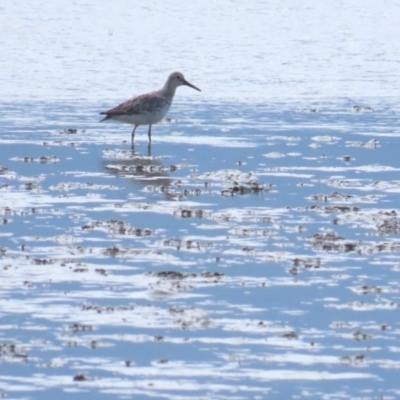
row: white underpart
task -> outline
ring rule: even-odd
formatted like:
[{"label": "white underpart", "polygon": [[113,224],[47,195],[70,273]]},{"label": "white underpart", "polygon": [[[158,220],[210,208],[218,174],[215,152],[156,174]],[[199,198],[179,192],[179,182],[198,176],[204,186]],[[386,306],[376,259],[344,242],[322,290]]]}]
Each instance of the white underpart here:
[{"label": "white underpart", "polygon": [[141,125],[151,125],[156,123],[162,120],[166,115],[170,107],[168,106],[155,112],[142,114],[128,115],[129,114],[112,116],[109,118],[117,121],[134,125],[138,126]]}]

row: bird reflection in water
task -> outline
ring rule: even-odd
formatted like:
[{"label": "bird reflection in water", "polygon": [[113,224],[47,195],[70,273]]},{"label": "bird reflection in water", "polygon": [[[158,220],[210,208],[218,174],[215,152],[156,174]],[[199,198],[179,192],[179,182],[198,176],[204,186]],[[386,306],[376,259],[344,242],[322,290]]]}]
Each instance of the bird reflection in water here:
[{"label": "bird reflection in water", "polygon": [[147,187],[149,192],[160,192],[164,193],[167,199],[176,199],[177,194],[172,186],[173,181],[169,176],[178,169],[175,165],[163,165],[163,156],[155,157],[151,155],[151,144],[147,149],[147,154],[143,154],[136,152],[134,147],[130,150],[124,150],[106,151],[104,155],[103,168],[107,173],[123,177],[132,183],[138,185],[143,188]]}]

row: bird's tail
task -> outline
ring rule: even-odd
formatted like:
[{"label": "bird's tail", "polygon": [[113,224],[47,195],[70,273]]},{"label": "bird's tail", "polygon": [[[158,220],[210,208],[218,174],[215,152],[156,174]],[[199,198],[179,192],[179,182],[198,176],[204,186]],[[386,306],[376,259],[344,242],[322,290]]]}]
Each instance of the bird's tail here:
[{"label": "bird's tail", "polygon": [[104,118],[99,121],[100,122],[102,122],[110,118],[109,115],[106,114],[106,112],[101,112],[100,115],[106,115]]}]

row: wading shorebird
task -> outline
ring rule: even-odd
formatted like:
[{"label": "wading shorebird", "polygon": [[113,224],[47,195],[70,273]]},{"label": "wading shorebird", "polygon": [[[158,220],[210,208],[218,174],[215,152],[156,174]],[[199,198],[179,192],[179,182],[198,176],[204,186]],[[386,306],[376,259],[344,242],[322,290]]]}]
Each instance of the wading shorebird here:
[{"label": "wading shorebird", "polygon": [[99,113],[106,116],[100,122],[110,119],[134,125],[134,128],[131,135],[131,142],[133,147],[136,128],[141,125],[149,125],[148,135],[149,139],[149,146],[151,143],[151,129],[152,125],[162,120],[166,115],[172,103],[175,93],[177,87],[184,85],[191,87],[201,92],[201,90],[186,80],[181,72],[172,72],[169,76],[164,86],[159,90],[134,97],[107,111]]}]

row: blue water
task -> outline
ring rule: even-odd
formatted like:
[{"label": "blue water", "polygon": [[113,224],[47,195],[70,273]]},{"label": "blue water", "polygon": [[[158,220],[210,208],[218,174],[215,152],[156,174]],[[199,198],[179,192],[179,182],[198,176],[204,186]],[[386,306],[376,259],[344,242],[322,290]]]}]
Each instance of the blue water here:
[{"label": "blue water", "polygon": [[[125,125],[100,125],[93,120],[94,106],[66,106],[71,115],[80,115],[79,125],[65,125],[62,108],[42,103],[33,105],[33,110],[53,110],[41,116],[42,125],[22,120],[4,124],[1,164],[9,169],[2,174],[2,215],[7,221],[1,228],[4,309],[2,313],[3,344],[15,344],[17,350],[3,349],[3,392],[16,398],[69,397],[71,388],[81,389],[72,396],[116,397],[186,397],[193,394],[212,398],[233,393],[240,398],[266,395],[273,398],[308,396],[364,396],[368,390],[385,395],[396,393],[396,360],[393,343],[397,336],[392,314],[397,311],[397,214],[397,159],[389,156],[398,138],[378,131],[389,131],[392,118],[387,109],[370,111],[354,116],[350,102],[342,101],[313,114],[288,109],[275,120],[276,111],[257,104],[240,106],[242,122],[229,122],[230,130],[221,131],[228,104],[212,104],[198,112],[182,102],[175,105],[175,113],[184,115],[186,119],[156,126],[153,145],[149,151],[143,130],[134,149],[122,141],[130,137]],[[358,147],[373,139],[380,141],[372,148]],[[42,157],[55,157],[56,163],[40,163]],[[77,134],[58,133],[69,128],[79,129]],[[318,233],[322,244],[311,244]],[[387,234],[379,233],[384,225],[390,227]],[[333,239],[322,238],[327,233],[338,235]],[[72,380],[82,374],[84,382]],[[350,156],[351,161],[341,160],[342,155]],[[247,182],[257,182],[257,190]],[[19,104],[21,111],[29,105]]]},{"label": "blue water", "polygon": [[[398,397],[398,307],[400,170],[396,59],[398,52],[397,5],[310,2],[305,7],[286,1],[221,4],[148,3],[130,8],[122,2],[92,4],[59,2],[43,7],[14,3],[0,7],[0,37],[4,52],[0,132],[0,395],[10,399],[98,399],[163,398],[390,399]],[[179,88],[167,120],[153,127],[153,146],[147,146],[147,127],[138,127],[135,148],[130,148],[130,126],[114,123],[99,123],[98,113],[136,94],[159,87],[170,71],[180,69],[202,92]]]}]

